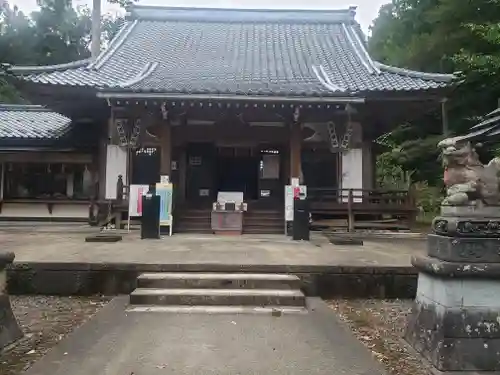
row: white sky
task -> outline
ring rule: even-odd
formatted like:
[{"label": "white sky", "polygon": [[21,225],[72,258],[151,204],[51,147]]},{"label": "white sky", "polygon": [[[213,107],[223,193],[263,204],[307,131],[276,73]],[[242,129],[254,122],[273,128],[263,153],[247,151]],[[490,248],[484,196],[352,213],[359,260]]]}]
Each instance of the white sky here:
[{"label": "white sky", "polygon": [[[342,9],[347,8],[351,5],[358,6],[357,11],[357,19],[366,33],[368,32],[368,28],[376,16],[381,5],[390,2],[390,0],[315,0],[313,5],[311,1],[303,0],[274,0],[270,6],[270,0],[165,0],[139,0],[139,4],[148,5],[183,6],[188,7],[192,6],[197,7],[242,8],[261,8],[265,9],[276,8],[301,9]],[[17,5],[23,12],[28,13],[37,9],[36,0],[10,0],[11,5]],[[115,13],[120,11],[118,6],[108,4],[106,0],[101,0],[102,4],[103,12],[108,12]],[[73,5],[81,5],[85,4],[91,7],[93,0],[73,0]]]}]

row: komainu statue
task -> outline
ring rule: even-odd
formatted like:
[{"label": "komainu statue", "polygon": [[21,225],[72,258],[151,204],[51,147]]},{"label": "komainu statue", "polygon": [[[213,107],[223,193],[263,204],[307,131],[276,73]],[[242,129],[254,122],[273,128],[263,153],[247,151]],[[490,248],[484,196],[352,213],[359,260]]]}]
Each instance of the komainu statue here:
[{"label": "komainu statue", "polygon": [[487,165],[483,165],[480,161],[475,149],[470,142],[460,137],[444,139],[438,145],[442,152],[443,162],[445,170],[444,175],[444,182],[447,189],[446,197],[441,204],[446,205],[453,206],[476,205],[500,205],[500,186],[499,182],[500,162],[500,158],[494,158]]}]

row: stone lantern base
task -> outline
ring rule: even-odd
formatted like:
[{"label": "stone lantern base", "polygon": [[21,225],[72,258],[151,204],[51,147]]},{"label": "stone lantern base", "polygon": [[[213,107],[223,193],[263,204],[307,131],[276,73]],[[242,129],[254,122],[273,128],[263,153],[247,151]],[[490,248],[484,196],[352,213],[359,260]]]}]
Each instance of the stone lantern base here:
[{"label": "stone lantern base", "polygon": [[459,209],[453,208],[453,214],[458,216],[444,215],[435,219],[433,223],[434,234],[428,235],[428,256],[412,258],[412,263],[419,271],[417,294],[413,310],[410,316],[405,337],[408,342],[440,372],[455,372],[500,371],[500,219],[471,214],[471,210],[467,208],[467,217],[460,215]]},{"label": "stone lantern base", "polygon": [[24,336],[12,311],[10,300],[7,290],[7,280],[6,267],[14,261],[14,253],[4,253],[0,255],[0,350],[10,344]]}]

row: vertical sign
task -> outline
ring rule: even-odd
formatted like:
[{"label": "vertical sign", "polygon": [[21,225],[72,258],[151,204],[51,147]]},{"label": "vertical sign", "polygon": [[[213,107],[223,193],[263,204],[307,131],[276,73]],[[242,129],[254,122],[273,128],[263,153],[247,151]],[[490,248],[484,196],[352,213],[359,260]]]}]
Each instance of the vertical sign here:
[{"label": "vertical sign", "polygon": [[133,217],[142,216],[142,196],[146,194],[149,189],[149,185],[131,185],[129,195],[129,217]]},{"label": "vertical sign", "polygon": [[293,208],[294,206],[293,201],[294,197],[293,192],[294,188],[290,185],[286,185],[285,188],[285,221],[293,221]]},{"label": "vertical sign", "polygon": [[173,184],[169,183],[156,183],[156,195],[160,196],[160,226],[172,226],[172,208],[173,188]]},{"label": "vertical sign", "polygon": [[307,195],[307,187],[304,185],[293,186],[291,185],[285,185],[285,221],[293,221],[294,215],[294,198],[300,198],[305,199]]}]

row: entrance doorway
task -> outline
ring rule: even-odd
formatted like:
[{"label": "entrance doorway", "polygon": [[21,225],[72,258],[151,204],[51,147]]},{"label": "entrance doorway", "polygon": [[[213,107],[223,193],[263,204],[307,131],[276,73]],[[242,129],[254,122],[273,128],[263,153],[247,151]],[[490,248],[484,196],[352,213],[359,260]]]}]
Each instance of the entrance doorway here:
[{"label": "entrance doorway", "polygon": [[132,173],[131,184],[143,184],[145,185],[154,184],[160,181],[160,152],[159,148],[154,148],[151,147],[147,148],[139,148],[132,153]]},{"label": "entrance doorway", "polygon": [[217,158],[216,162],[217,168],[217,191],[223,191],[244,192],[244,200],[256,200],[258,197],[259,173],[260,163],[260,155],[253,155],[252,148],[219,147],[217,150]]}]

